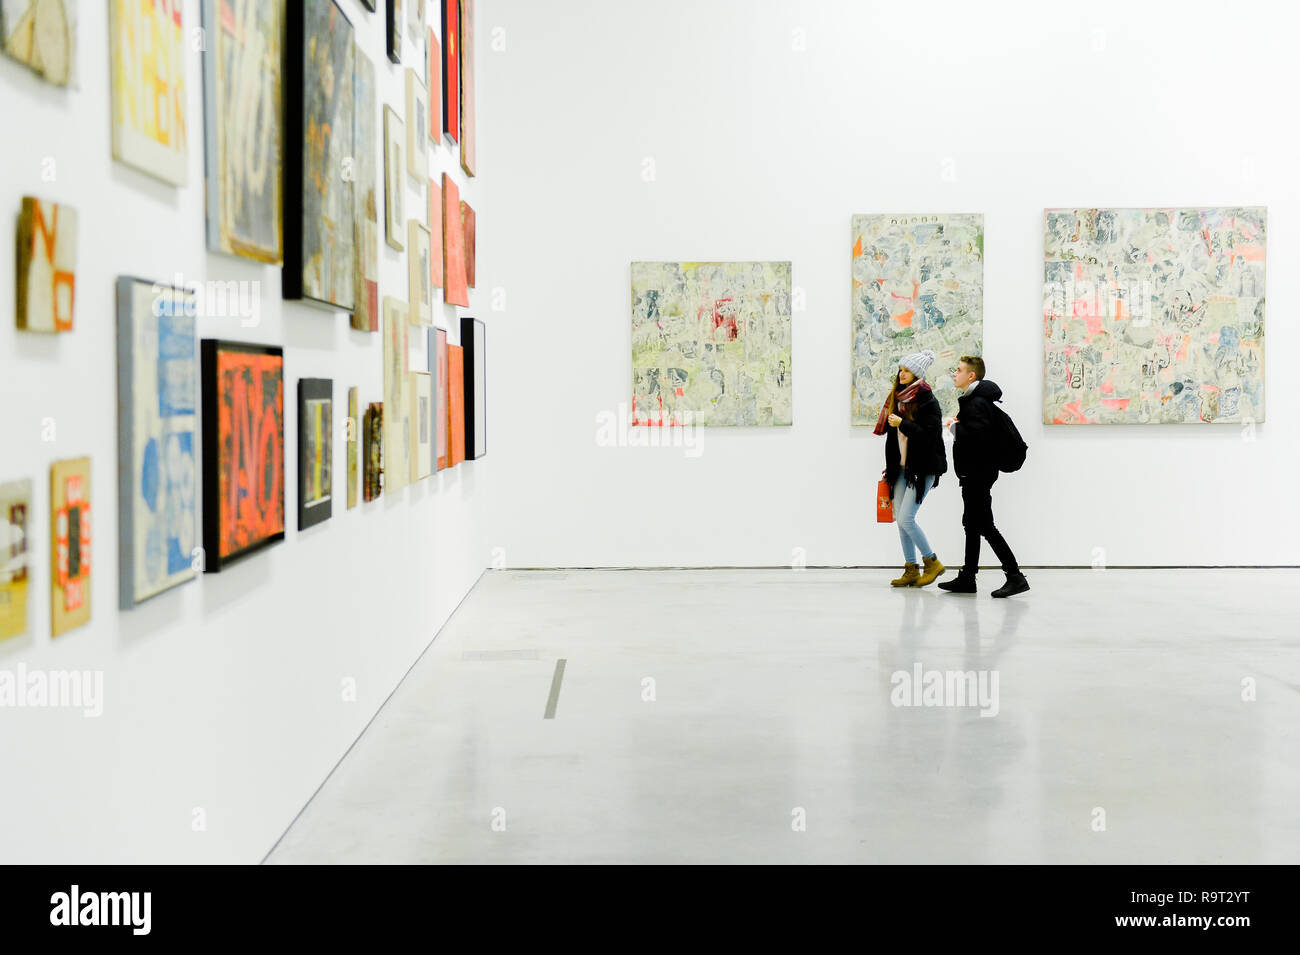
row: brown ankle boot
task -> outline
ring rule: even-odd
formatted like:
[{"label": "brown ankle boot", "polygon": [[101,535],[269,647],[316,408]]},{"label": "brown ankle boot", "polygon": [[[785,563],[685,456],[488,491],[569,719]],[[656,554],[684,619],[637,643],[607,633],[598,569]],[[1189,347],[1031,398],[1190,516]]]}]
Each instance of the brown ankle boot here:
[{"label": "brown ankle boot", "polygon": [[891,586],[898,587],[915,586],[919,578],[919,569],[916,563],[906,562],[902,576],[891,581]]},{"label": "brown ankle boot", "polygon": [[933,582],[944,573],[946,569],[943,564],[939,561],[936,554],[935,558],[923,557],[924,568],[914,586],[923,587]]}]

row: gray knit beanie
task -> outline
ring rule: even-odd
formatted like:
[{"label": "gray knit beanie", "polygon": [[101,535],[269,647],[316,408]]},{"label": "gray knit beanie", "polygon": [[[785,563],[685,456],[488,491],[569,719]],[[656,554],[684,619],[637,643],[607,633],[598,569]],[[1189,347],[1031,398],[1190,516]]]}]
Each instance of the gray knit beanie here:
[{"label": "gray knit beanie", "polygon": [[908,369],[919,379],[924,378],[927,371],[937,356],[934,351],[928,349],[921,352],[909,355],[899,361],[899,367]]}]

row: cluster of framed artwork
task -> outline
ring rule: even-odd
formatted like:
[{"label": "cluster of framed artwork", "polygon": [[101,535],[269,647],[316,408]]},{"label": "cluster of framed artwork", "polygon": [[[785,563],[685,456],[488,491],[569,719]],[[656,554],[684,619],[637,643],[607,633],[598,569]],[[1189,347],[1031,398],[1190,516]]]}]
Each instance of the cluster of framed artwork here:
[{"label": "cluster of framed artwork", "polygon": [[[202,0],[206,243],[210,250],[282,267],[282,297],[349,313],[352,328],[382,334],[384,400],[363,403],[358,387],[348,387],[346,416],[335,416],[332,378],[297,378],[297,526],[300,531],[326,522],[334,513],[336,428],[342,427],[346,448],[345,502],[348,509],[485,453],[485,327],[474,318],[460,318],[458,347],[435,322],[435,288],[445,288],[445,303],[466,307],[473,277],[475,216],[449,175],[432,180],[428,150],[452,141],[466,175],[475,176],[472,0],[441,0],[443,43],[425,19],[425,0],[386,1],[387,58],[399,65],[406,38],[423,52],[404,72],[405,118],[377,100],[376,64],[358,47],[351,23],[334,0],[267,0],[255,4]],[[286,538],[286,366],[281,346],[198,337],[196,291],[124,275],[117,280],[119,608],[128,609],[207,572],[217,572]],[[109,0],[113,158],[175,187],[187,183],[186,33],[180,0]],[[61,202],[24,196],[17,223],[16,326],[28,332],[71,333],[77,322],[77,211]],[[50,469],[51,617],[54,636],[90,620],[91,460],[86,457],[55,461]],[[0,0],[0,48],[51,84],[76,87],[76,4],[70,0]],[[27,632],[32,481],[0,480],[0,640]],[[386,244],[407,256],[408,295],[381,296],[379,276],[380,189]],[[408,175],[428,189],[428,200],[405,218]],[[427,369],[410,368],[411,335],[424,335]],[[382,147],[384,181],[373,160]],[[383,144],[377,142],[378,116],[383,114]]]},{"label": "cluster of framed artwork", "polygon": [[[1047,209],[1044,216],[1043,327],[1044,342],[1043,421],[1046,425],[1260,423],[1264,421],[1264,340],[1266,209],[1258,207],[1186,207],[1133,209]],[[792,425],[792,279],[790,262],[632,262],[632,424],[649,426]],[[984,224],[982,214],[872,215],[852,216],[850,421],[854,426],[874,426],[903,356],[930,348],[938,356],[927,377],[947,417],[958,410],[952,373],[962,355],[982,355]]]}]

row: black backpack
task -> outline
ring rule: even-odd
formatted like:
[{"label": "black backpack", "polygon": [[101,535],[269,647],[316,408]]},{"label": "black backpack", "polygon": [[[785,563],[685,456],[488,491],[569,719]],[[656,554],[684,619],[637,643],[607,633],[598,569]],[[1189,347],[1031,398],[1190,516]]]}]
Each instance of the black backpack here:
[{"label": "black backpack", "polygon": [[999,471],[1009,473],[1019,470],[1026,460],[1027,446],[1011,418],[997,403],[989,402],[992,412],[992,429],[993,459]]}]

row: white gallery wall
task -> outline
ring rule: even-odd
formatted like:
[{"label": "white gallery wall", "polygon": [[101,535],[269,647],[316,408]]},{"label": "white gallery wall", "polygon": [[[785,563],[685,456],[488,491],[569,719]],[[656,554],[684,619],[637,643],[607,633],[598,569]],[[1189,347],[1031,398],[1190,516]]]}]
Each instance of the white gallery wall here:
[{"label": "white gallery wall", "polygon": [[[753,0],[567,0],[563,4],[482,0],[480,19],[483,153],[494,165],[480,230],[480,295],[490,292],[490,426],[494,507],[491,543],[506,566],[893,565],[901,561],[895,528],[874,524],[875,483],[883,466],[883,439],[850,425],[850,217],[856,213],[983,213],[985,220],[984,356],[1030,448],[1025,470],[1001,479],[993,492],[998,523],[1026,565],[1299,564],[1300,393],[1290,380],[1291,357],[1300,352],[1300,295],[1292,265],[1300,251],[1300,133],[1293,102],[1300,75],[1294,44],[1300,10],[1273,2],[1093,2],[1082,4]],[[1241,425],[1050,427],[1041,425],[1043,208],[1261,204],[1268,207],[1266,418],[1250,435]],[[631,390],[629,263],[636,260],[789,260],[806,305],[793,316],[794,425],[788,428],[700,429],[698,447],[637,447],[625,427]],[[960,497],[951,475],[921,513],[939,557],[954,567],[961,563]]]},{"label": "white gallery wall", "polygon": [[[0,89],[6,133],[0,158],[0,202],[11,237],[0,260],[0,302],[11,317],[14,297],[13,234],[22,195],[35,195],[76,207],[79,218],[75,331],[54,337],[16,331],[12,317],[0,322],[0,481],[29,478],[33,486],[28,635],[0,642],[0,670],[102,670],[102,716],[88,718],[75,709],[0,708],[0,862],[257,862],[264,856],[474,584],[487,563],[485,460],[467,462],[372,503],[344,508],[346,388],[359,386],[361,406],[383,400],[381,336],[351,330],[347,314],[281,301],[279,269],[205,251],[202,85],[199,52],[187,59],[189,184],[176,190],[111,159],[107,3],[79,3],[78,90],[50,87],[21,65],[0,56]],[[198,335],[283,345],[285,358],[286,540],[217,574],[206,575],[127,612],[117,610],[117,397],[114,282],[122,274],[163,282],[245,281],[259,284],[258,316],[200,317]],[[50,638],[49,468],[52,461],[86,455],[92,459],[92,622]],[[303,376],[334,379],[333,518],[300,534],[297,529],[297,380]],[[372,14],[357,0],[338,0],[377,73],[375,170],[382,204],[383,102],[405,116],[404,67],[413,63],[423,76],[424,45],[406,41],[401,68],[386,59],[383,4]],[[407,299],[406,257],[384,244],[380,206],[380,295]],[[451,142],[430,151],[431,177],[449,171],[476,208],[485,194],[479,180],[465,177]],[[435,294],[435,320],[458,342],[457,311]],[[427,208],[424,187],[407,177],[406,214]],[[412,368],[425,368],[424,337],[412,331]],[[198,0],[186,0],[182,11],[189,26],[200,24]],[[429,24],[440,34],[439,4],[429,2]],[[486,180],[493,164],[485,155],[479,175]],[[485,112],[494,94],[485,91],[478,101]]]}]

